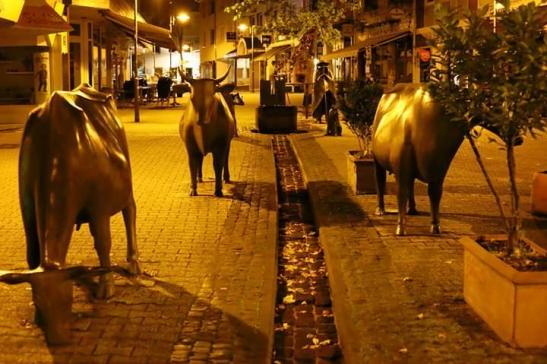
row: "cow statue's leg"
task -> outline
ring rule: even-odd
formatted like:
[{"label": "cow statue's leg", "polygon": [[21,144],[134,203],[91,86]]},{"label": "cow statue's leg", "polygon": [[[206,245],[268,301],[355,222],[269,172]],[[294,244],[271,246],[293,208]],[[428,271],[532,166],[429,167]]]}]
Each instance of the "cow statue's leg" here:
[{"label": "cow statue's leg", "polygon": [[197,189],[197,179],[200,167],[202,164],[203,157],[200,152],[195,153],[188,153],[189,166],[190,170],[191,184],[191,189],[190,196],[198,196]]},{"label": "cow statue's leg", "polygon": [[384,215],[385,211],[384,198],[386,183],[386,170],[377,162],[375,162],[375,174],[377,189],[377,206],[375,214],[379,216]]},{"label": "cow statue's leg", "polygon": [[398,213],[398,219],[396,231],[396,235],[400,236],[405,235],[405,227],[404,227],[406,220],[406,210],[409,193],[410,182],[408,180],[405,176],[397,176],[397,181],[398,187],[397,191]]},{"label": "cow statue's leg", "polygon": [[36,269],[40,264],[40,247],[39,243],[36,219],[36,215],[34,201],[30,194],[27,194],[22,197],[23,199],[21,206],[23,221],[26,239],[27,253],[27,262],[30,269]]},{"label": "cow statue's leg", "polygon": [[226,157],[226,147],[217,147],[213,152],[213,163],[215,175],[215,190],[214,194],[218,197],[223,197],[222,186],[222,174]]},{"label": "cow statue's leg", "polygon": [[199,154],[196,154],[197,162],[198,166],[197,173],[197,182],[202,183],[203,181],[203,155]]},{"label": "cow statue's leg", "polygon": [[225,157],[223,171],[223,178],[225,183],[229,183],[231,182],[229,168],[229,160],[230,146],[230,142],[228,142],[227,147],[225,153]]},{"label": "cow statue's leg", "polygon": [[443,181],[432,183],[428,183],[428,193],[430,201],[431,209],[431,216],[432,220],[431,225],[431,233],[436,234],[440,234],[441,230],[440,229],[439,209],[442,192],[442,185]]},{"label": "cow statue's leg", "polygon": [[410,215],[417,215],[418,213],[417,209],[416,208],[415,195],[414,191],[415,187],[414,179],[411,180],[409,191],[409,206],[407,214]]},{"label": "cow statue's leg", "polygon": [[[94,238],[94,243],[99,259],[101,267],[110,267],[111,265],[110,255],[111,247],[110,218],[109,216],[96,216],[91,219],[89,224],[91,232]],[[96,294],[98,299],[105,299],[113,296],[113,276],[111,272],[100,276],[98,290]]]},{"label": "cow statue's leg", "polygon": [[[40,211],[38,207],[36,217],[37,225],[43,227],[38,231],[39,239],[43,242],[42,246],[46,247],[45,260],[40,262],[41,267],[47,270],[54,270],[64,266],[67,253],[74,227],[74,221],[76,221],[76,214],[71,211],[66,204],[60,203],[46,208],[42,206],[47,211]],[[63,287],[59,287],[58,294],[55,298],[48,298],[48,290],[50,286],[47,282],[40,286],[33,286],[33,300],[35,303],[35,321],[38,326],[43,327],[46,331],[46,335],[49,337],[47,326],[49,309],[41,305],[37,304],[37,300],[54,302],[72,299],[72,283],[63,285]]]},{"label": "cow statue's leg", "polygon": [[400,152],[400,158],[398,171],[393,171],[396,177],[398,189],[397,188],[398,211],[398,221],[396,231],[396,235],[400,236],[405,235],[405,228],[407,208],[407,202],[408,202],[412,192],[415,172],[415,164],[413,161],[413,154],[410,146],[405,146]]},{"label": "cow statue's leg", "polygon": [[136,240],[136,207],[134,199],[131,194],[129,205],[122,210],[123,217],[126,230],[127,246],[127,255],[128,269],[130,273],[135,274],[140,274],[141,271],[138,260],[139,255]]}]

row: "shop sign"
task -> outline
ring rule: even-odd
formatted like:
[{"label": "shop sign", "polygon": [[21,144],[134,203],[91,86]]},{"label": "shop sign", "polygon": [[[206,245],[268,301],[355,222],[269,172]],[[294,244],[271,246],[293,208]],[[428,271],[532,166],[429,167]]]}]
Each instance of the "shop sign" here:
[{"label": "shop sign", "polygon": [[40,29],[45,31],[58,32],[70,31],[72,29],[68,23],[48,5],[33,6],[31,5],[25,5],[22,11],[17,24],[18,27]]},{"label": "shop sign", "polygon": [[405,15],[405,13],[403,9],[398,8],[394,8],[390,10],[389,13],[390,18],[395,19],[402,19]]},{"label": "shop sign", "polygon": [[272,43],[272,36],[268,34],[263,34],[261,37],[261,41],[262,43],[265,47]]},{"label": "shop sign", "polygon": [[429,62],[431,58],[431,51],[428,49],[421,48],[419,49],[418,50],[419,60],[425,63]]},{"label": "shop sign", "polygon": [[236,32],[226,32],[226,41],[229,42],[233,42],[237,41],[237,37]]}]

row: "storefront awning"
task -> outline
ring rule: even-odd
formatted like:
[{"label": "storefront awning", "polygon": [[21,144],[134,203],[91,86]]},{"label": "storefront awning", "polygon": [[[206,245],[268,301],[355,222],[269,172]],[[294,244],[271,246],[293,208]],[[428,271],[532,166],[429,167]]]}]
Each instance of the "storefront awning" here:
[{"label": "storefront awning", "polygon": [[237,58],[237,51],[238,50],[234,49],[233,50],[225,54],[223,58],[220,60],[225,59],[233,59]]},{"label": "storefront awning", "polygon": [[67,32],[72,30],[72,27],[51,7],[45,3],[37,5],[28,2],[23,6],[17,23],[10,29],[30,32],[37,35],[62,32]]},{"label": "storefront awning", "polygon": [[344,58],[357,56],[359,51],[367,47],[375,47],[383,45],[405,37],[411,34],[410,31],[398,31],[379,36],[369,38],[364,41],[355,44],[349,47],[344,48],[322,56],[319,58],[323,61],[329,61],[336,58]]},{"label": "storefront awning", "polygon": [[280,45],[282,46],[272,47],[264,53],[259,56],[257,56],[254,60],[255,62],[260,61],[266,61],[270,58],[291,48],[291,45]]},{"label": "storefront awning", "polygon": [[0,0],[0,27],[9,26],[13,25],[17,22],[19,18],[24,4],[24,0]]},{"label": "storefront awning", "polygon": [[[175,45],[169,31],[164,28],[140,21],[139,20],[138,25],[139,40],[158,45],[165,48],[171,49],[175,48]],[[106,19],[130,36],[134,36],[134,20],[121,15],[117,14],[110,10],[100,11]]]}]

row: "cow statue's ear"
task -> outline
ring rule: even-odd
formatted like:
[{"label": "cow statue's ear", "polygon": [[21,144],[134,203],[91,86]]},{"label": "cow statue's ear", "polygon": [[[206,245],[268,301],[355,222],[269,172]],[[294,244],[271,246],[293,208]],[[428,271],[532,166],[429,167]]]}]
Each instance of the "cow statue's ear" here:
[{"label": "cow statue's ear", "polygon": [[234,91],[236,86],[235,87],[235,83],[231,82],[233,83],[229,83],[217,86],[217,91],[223,93],[230,93]]}]

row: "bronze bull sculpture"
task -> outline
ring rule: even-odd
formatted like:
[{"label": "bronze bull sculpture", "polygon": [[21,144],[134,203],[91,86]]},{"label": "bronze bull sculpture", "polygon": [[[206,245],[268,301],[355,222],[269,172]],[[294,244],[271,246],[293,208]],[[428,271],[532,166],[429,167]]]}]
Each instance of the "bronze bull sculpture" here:
[{"label": "bronze bull sculpture", "polygon": [[[70,92],[55,92],[48,101],[34,109],[29,115],[23,134],[19,159],[19,188],[20,202],[27,243],[27,261],[31,272],[4,274],[0,280],[10,283],[28,282],[32,284],[37,323],[44,328],[48,342],[54,344],[68,342],[68,322],[72,297],[72,279],[85,274],[101,274],[97,295],[100,299],[110,297],[113,292],[112,273],[108,273],[111,265],[110,254],[111,247],[110,216],[122,211],[127,237],[127,258],[130,273],[139,273],[138,254],[135,231],[136,208],[133,196],[130,162],[126,138],[122,123],[116,115],[116,108],[112,97],[99,92],[84,84]],[[102,269],[97,270],[83,267],[65,268],[65,261],[74,226],[78,226],[88,222]]]},{"label": "bronze bull sculpture", "polygon": [[181,73],[184,81],[190,83],[192,89],[190,99],[182,116],[179,129],[182,140],[185,144],[188,156],[191,179],[191,196],[197,196],[197,184],[198,176],[201,180],[201,168],[204,156],[209,153],[213,153],[213,161],[215,176],[215,196],[219,197],[223,196],[222,187],[222,177],[227,184],[230,180],[229,167],[229,155],[231,141],[235,134],[235,122],[231,108],[224,95],[229,95],[236,86],[232,83],[223,85],[219,84],[228,76],[229,68],[227,73],[219,79],[188,79]]},{"label": "bronze bull sculpture", "polygon": [[386,170],[395,175],[397,185],[398,219],[396,235],[404,235],[407,201],[409,205],[408,215],[417,214],[414,196],[414,180],[417,179],[428,184],[428,191],[431,207],[431,233],[440,234],[439,211],[443,182],[451,162],[465,137],[466,129],[457,123],[451,122],[438,105],[431,98],[426,85],[412,84],[399,84],[383,95],[378,106],[373,126],[372,148],[376,166],[377,193],[378,205],[376,214],[380,215],[384,214],[384,196],[386,181]]}]

